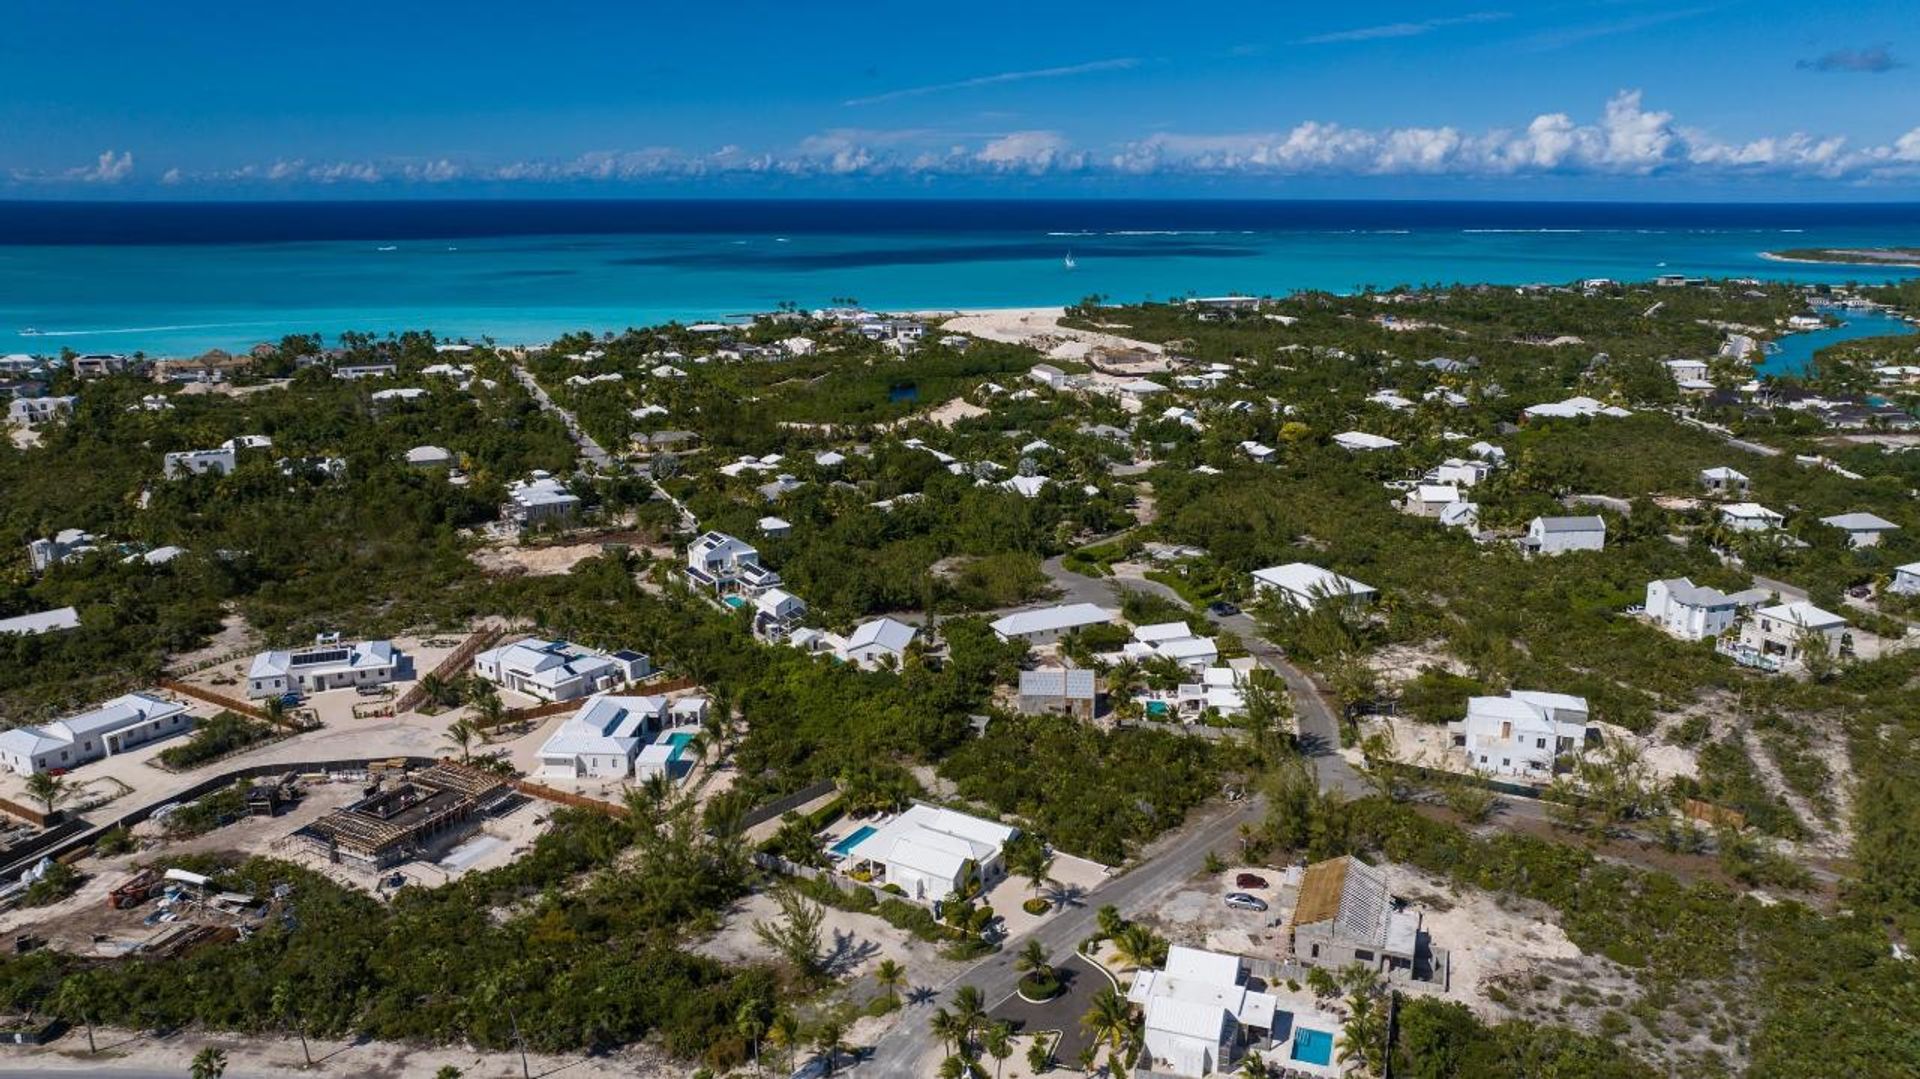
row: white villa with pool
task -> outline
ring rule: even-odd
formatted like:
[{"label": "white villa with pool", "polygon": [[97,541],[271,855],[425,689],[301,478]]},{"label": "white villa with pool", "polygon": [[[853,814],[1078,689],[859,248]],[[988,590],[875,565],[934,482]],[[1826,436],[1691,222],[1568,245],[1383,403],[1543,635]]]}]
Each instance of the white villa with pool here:
[{"label": "white villa with pool", "polygon": [[898,886],[910,900],[929,903],[940,900],[977,877],[984,891],[1006,874],[1002,857],[1005,844],[1020,833],[1017,828],[935,806],[918,803],[900,815],[875,826],[864,827],[834,846],[846,870],[865,862],[874,872],[875,884]]}]

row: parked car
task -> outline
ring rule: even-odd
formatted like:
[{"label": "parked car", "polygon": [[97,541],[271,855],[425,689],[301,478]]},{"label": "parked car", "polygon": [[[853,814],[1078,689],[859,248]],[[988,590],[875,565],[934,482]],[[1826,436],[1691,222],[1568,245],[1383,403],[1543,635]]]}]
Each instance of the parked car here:
[{"label": "parked car", "polygon": [[1258,912],[1264,912],[1268,910],[1268,904],[1259,898],[1243,892],[1232,892],[1224,895],[1224,901],[1227,906],[1237,909]]},{"label": "parked car", "polygon": [[1241,873],[1236,877],[1235,886],[1242,889],[1255,888],[1268,888],[1268,881],[1259,875],[1251,873]]},{"label": "parked car", "polygon": [[1222,618],[1234,616],[1241,613],[1240,608],[1233,604],[1225,601],[1217,601],[1208,605],[1206,609],[1207,613],[1216,618]]}]

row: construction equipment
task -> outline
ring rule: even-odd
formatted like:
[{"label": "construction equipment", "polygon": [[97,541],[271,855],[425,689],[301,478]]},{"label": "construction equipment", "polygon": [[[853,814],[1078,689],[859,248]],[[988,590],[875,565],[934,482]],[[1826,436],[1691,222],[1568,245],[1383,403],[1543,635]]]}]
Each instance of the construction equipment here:
[{"label": "construction equipment", "polygon": [[157,872],[151,869],[145,869],[118,885],[110,892],[108,902],[111,909],[127,909],[145,902],[153,893],[160,883],[161,877]]}]

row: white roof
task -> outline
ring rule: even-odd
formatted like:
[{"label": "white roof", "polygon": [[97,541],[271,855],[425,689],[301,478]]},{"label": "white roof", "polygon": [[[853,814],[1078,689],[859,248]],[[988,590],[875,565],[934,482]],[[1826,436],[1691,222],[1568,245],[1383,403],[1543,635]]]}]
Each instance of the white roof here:
[{"label": "white roof", "polygon": [[1870,512],[1852,512],[1822,518],[1822,523],[1851,532],[1873,532],[1897,530],[1899,526]]},{"label": "white roof", "polygon": [[1002,637],[1019,636],[1035,633],[1060,631],[1112,621],[1113,613],[1090,603],[1077,603],[1017,612],[1003,616],[992,623],[991,628]]},{"label": "white roof", "polygon": [[0,634],[38,634],[52,631],[78,628],[81,624],[75,607],[64,607],[47,611],[34,613],[0,620]]},{"label": "white roof", "polygon": [[1190,637],[1161,641],[1156,649],[1160,655],[1176,660],[1182,660],[1216,656],[1219,650],[1211,637]]},{"label": "white roof", "polygon": [[1164,973],[1179,977],[1188,977],[1225,985],[1237,984],[1240,979],[1241,960],[1236,956],[1176,945],[1169,947]]},{"label": "white roof", "polygon": [[1701,470],[1700,475],[1705,478],[1724,480],[1739,480],[1744,481],[1748,479],[1746,475],[1732,468],[1725,466],[1718,466]]},{"label": "white roof", "polygon": [[452,455],[450,451],[443,447],[432,445],[421,445],[408,450],[405,456],[406,461],[411,464],[433,463],[451,460]]},{"label": "white roof", "polygon": [[1526,415],[1537,417],[1574,417],[1603,415],[1617,417],[1631,415],[1629,410],[1605,404],[1591,397],[1575,396],[1562,401],[1537,404],[1523,410]]},{"label": "white roof", "polygon": [[614,696],[596,696],[588,700],[576,714],[560,725],[541,747],[540,756],[547,757],[586,755],[621,755],[631,759],[649,721],[664,712],[665,698],[657,696],[630,697]]},{"label": "white roof", "polygon": [[879,648],[896,653],[903,652],[919,632],[915,627],[891,618],[880,618],[863,623],[856,627],[848,639],[846,647],[850,651],[867,648]]},{"label": "white roof", "polygon": [[1458,501],[1460,497],[1459,486],[1450,484],[1420,484],[1417,488],[1417,500],[1423,503],[1453,503]]},{"label": "white roof", "polygon": [[1333,441],[1344,448],[1352,450],[1383,450],[1397,447],[1401,444],[1392,439],[1360,431],[1348,431],[1333,436]]},{"label": "white roof", "polygon": [[1847,625],[1845,617],[1823,610],[1805,600],[1762,608],[1757,612],[1760,616],[1810,629],[1824,629]]},{"label": "white roof", "polygon": [[1737,519],[1772,520],[1785,520],[1782,515],[1759,504],[1751,502],[1740,502],[1726,505],[1721,508],[1722,517]]},{"label": "white roof", "polygon": [[977,863],[993,858],[1017,832],[1017,828],[939,807],[917,804],[879,828],[849,852],[850,857],[901,866],[914,871],[949,880],[957,879],[962,866],[968,859]]},{"label": "white roof", "polygon": [[1182,621],[1137,626],[1132,635],[1137,640],[1149,643],[1185,638],[1193,635],[1187,623]]},{"label": "white roof", "polygon": [[1303,562],[1297,562],[1253,571],[1253,576],[1258,580],[1303,597],[1321,594],[1340,595],[1368,595],[1377,592],[1373,587],[1326,569]]}]

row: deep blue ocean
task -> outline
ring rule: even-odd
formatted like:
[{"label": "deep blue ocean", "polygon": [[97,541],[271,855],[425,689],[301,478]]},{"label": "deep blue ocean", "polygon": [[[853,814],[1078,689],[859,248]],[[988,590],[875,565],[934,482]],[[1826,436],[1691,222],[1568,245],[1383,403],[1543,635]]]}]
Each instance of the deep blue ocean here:
[{"label": "deep blue ocean", "polygon": [[294,332],[433,330],[443,336],[536,342],[570,330],[608,331],[669,320],[723,317],[771,309],[786,300],[811,308],[843,299],[894,310],[1053,305],[1096,293],[1117,300],[1453,282],[1564,282],[1587,277],[1642,279],[1663,273],[1837,282],[1911,275],[1920,271],[1792,264],[1765,260],[1760,252],[1787,247],[1920,245],[1920,204],[1818,205],[1331,201],[607,201],[559,200],[272,203],[0,203],[0,351],[109,350],[177,354],[218,346],[230,349]]}]

